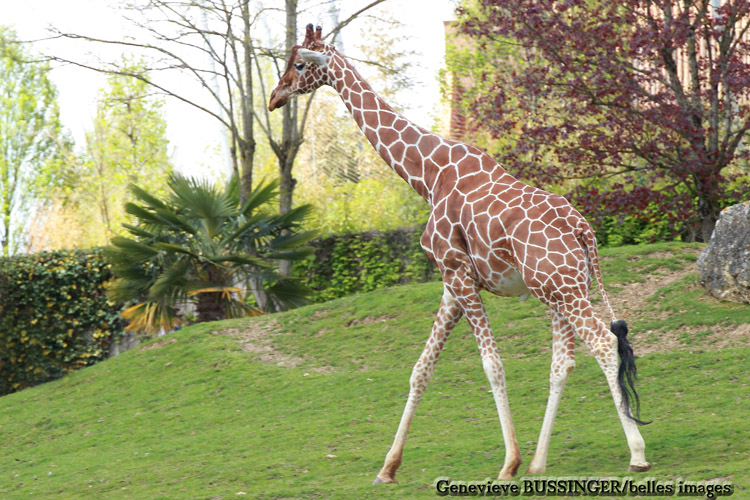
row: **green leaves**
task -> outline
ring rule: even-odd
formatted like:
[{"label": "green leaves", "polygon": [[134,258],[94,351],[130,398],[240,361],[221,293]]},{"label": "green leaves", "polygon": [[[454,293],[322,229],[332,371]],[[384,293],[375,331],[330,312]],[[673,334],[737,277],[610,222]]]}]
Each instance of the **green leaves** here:
[{"label": "green leaves", "polygon": [[303,275],[314,292],[314,301],[321,302],[359,292],[370,291],[410,281],[419,282],[440,279],[436,269],[426,256],[420,245],[421,232],[413,230],[400,230],[383,233],[372,232],[343,235],[318,240],[313,243],[316,255],[302,260],[295,264],[295,274]]},{"label": "green leaves", "polygon": [[68,146],[60,125],[56,90],[48,76],[49,66],[36,62],[29,62],[33,58],[16,39],[14,31],[0,26],[0,246],[3,256],[7,256],[19,246],[14,240],[26,229],[15,221],[29,211],[34,200],[46,200],[49,193],[49,188],[64,181],[65,175],[61,159],[63,155],[61,150]]},{"label": "green leaves", "polygon": [[[306,289],[295,281],[279,276],[275,269],[274,259],[300,259],[309,255],[311,250],[304,246],[316,233],[296,231],[311,209],[304,205],[284,215],[275,215],[266,208],[276,197],[276,183],[259,185],[242,204],[237,182],[234,178],[222,189],[203,181],[174,175],[169,177],[167,197],[160,198],[135,185],[130,189],[138,202],[129,203],[125,210],[136,218],[137,223],[124,225],[131,237],[115,237],[106,254],[112,259],[114,272],[118,278],[110,287],[110,293],[119,299],[138,302],[126,312],[132,324],[152,332],[178,323],[176,303],[181,300],[192,300],[197,308],[198,322],[259,312],[253,302],[269,308],[282,304],[286,307],[298,305],[305,301]],[[253,290],[253,297],[248,296],[248,290]],[[253,286],[242,285],[252,282]]]},{"label": "green leaves", "polygon": [[104,286],[113,276],[100,248],[86,251],[58,251],[0,259],[0,394],[4,394],[59,377],[65,373],[94,363],[105,358],[111,342],[123,334],[124,322],[120,315],[122,305],[108,299],[104,292]]}]

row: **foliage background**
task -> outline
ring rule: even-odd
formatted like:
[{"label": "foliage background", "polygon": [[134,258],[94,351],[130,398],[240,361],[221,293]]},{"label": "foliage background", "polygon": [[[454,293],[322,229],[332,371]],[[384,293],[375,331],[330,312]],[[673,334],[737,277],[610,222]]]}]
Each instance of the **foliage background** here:
[{"label": "foliage background", "polygon": [[105,295],[105,283],[112,278],[110,266],[104,259],[100,249],[47,252],[0,259],[0,395],[18,390],[60,377],[70,371],[93,364],[107,357],[111,343],[123,334],[124,321],[119,315],[122,306],[108,300]]},{"label": "foliage background", "polygon": [[313,298],[314,302],[322,302],[360,292],[367,292],[399,284],[414,282],[424,282],[440,279],[436,268],[427,258],[419,243],[422,231],[414,228],[384,232],[373,231],[341,235],[313,240],[310,244],[315,250],[315,254],[293,266],[293,274],[301,276],[306,285],[314,291]]}]

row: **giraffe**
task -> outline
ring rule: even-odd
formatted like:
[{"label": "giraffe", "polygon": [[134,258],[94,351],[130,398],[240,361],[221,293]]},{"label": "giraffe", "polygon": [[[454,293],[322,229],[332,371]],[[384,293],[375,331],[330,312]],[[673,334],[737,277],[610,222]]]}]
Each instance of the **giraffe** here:
[{"label": "giraffe", "polygon": [[[536,451],[527,473],[543,474],[554,420],[565,384],[575,365],[574,338],[578,335],[604,371],[630,451],[629,471],[645,471],[651,468],[645,457],[645,444],[637,426],[639,405],[634,383],[636,372],[633,352],[627,337],[627,324],[615,317],[602,284],[596,240],[590,224],[562,197],[519,182],[478,147],[438,136],[408,121],[379,97],[353,67],[333,46],[322,43],[321,28],[308,24],[303,43],[292,48],[286,69],[269,99],[269,111],[284,106],[291,97],[308,93],[326,84],[335,88],[365,136],[387,164],[428,202],[431,210],[420,244],[442,275],[443,295],[429,338],[411,374],[409,395],[392,445],[373,484],[393,483],[402,459],[406,437],[418,404],[428,384],[448,336],[463,315],[468,320],[476,340],[498,413],[505,447],[505,460],[498,479],[509,479],[515,476],[522,460],[510,412],[504,369],[480,294],[481,289],[500,296],[517,296],[524,301],[532,294],[552,310],[552,355],[549,396]],[[594,311],[587,296],[594,277],[612,320],[609,330]]]}]

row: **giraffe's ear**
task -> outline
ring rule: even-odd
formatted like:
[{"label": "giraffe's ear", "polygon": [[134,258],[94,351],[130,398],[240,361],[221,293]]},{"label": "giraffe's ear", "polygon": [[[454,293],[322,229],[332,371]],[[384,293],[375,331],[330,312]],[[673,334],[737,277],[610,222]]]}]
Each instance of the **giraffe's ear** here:
[{"label": "giraffe's ear", "polygon": [[327,64],[328,60],[327,55],[314,51],[308,49],[300,48],[298,50],[298,54],[302,59],[305,63],[311,63],[319,66],[323,66]]}]

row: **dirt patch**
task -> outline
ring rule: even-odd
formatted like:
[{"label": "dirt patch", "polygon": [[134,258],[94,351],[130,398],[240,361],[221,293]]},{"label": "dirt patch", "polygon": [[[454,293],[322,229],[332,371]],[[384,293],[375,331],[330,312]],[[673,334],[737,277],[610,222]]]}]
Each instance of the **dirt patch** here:
[{"label": "dirt patch", "polygon": [[375,316],[367,316],[363,318],[355,318],[348,321],[344,325],[348,327],[362,325],[368,325],[378,323],[382,323],[397,317],[397,315],[391,313]]},{"label": "dirt patch", "polygon": [[[642,332],[633,332],[632,337],[635,351],[637,355],[685,349],[705,348],[709,347],[716,350],[741,345],[750,345],[750,323],[739,325],[723,325],[683,327],[676,331]],[[644,281],[626,284],[615,293],[608,290],[608,297],[616,316],[627,320],[631,323],[649,309],[648,301],[662,289],[683,280],[697,270],[695,263],[686,263],[685,268],[676,271],[659,270],[645,277]],[[610,315],[602,301],[598,300],[594,305],[595,310],[605,322],[609,321]],[[655,252],[647,257],[669,257],[675,255],[670,252]],[[658,315],[661,319],[665,319],[671,314],[665,311],[648,313]],[[700,254],[701,248],[685,250],[685,253]],[[714,302],[713,298],[706,296],[706,302]],[[598,297],[598,292],[594,289],[592,297]],[[697,288],[697,285],[690,285],[688,289]],[[690,344],[685,342],[690,338]]]},{"label": "dirt patch", "polygon": [[[679,271],[657,272],[647,275],[642,282],[635,282],[626,284],[615,293],[607,289],[608,299],[617,317],[626,319],[638,316],[646,307],[646,301],[661,289],[684,279],[695,271],[694,265],[687,262],[685,267]],[[610,320],[610,315],[602,300],[598,300],[593,306],[598,315],[606,322]],[[600,297],[595,282],[592,286],[592,298]],[[665,256],[673,255],[664,251]],[[699,253],[699,249],[695,249],[695,254]]]},{"label": "dirt patch", "polygon": [[[649,334],[658,336],[657,342],[650,342],[648,336],[643,336],[644,340],[637,342],[634,348],[636,355],[640,355],[658,352],[704,348],[718,351],[726,348],[750,345],[750,323],[739,325],[717,325],[709,327],[698,327],[682,328],[675,332],[656,332]],[[686,338],[698,336],[702,337],[698,340],[693,340],[688,344],[684,343]],[[705,333],[710,330],[710,334]]]},{"label": "dirt patch", "polygon": [[150,344],[145,345],[139,348],[139,351],[144,351],[158,349],[167,345],[172,344],[178,341],[178,337],[172,337],[170,338],[163,338],[154,342]]},{"label": "dirt patch", "polygon": [[273,338],[284,333],[279,333],[280,325],[274,318],[266,321],[258,320],[254,321],[245,328],[232,328],[214,332],[214,334],[231,336],[236,337],[243,351],[249,353],[253,353],[262,362],[289,368],[294,368],[302,366],[308,366],[310,371],[318,373],[330,373],[334,371],[333,367],[325,365],[321,366],[317,363],[312,363],[310,359],[283,352],[273,347]]},{"label": "dirt patch", "polygon": [[672,251],[667,250],[657,251],[642,255],[638,255],[627,258],[627,262],[637,262],[643,260],[644,258],[651,259],[656,259],[669,258],[677,256],[677,255],[692,254],[698,255],[702,250],[701,248],[685,248],[680,254],[676,253]]}]

